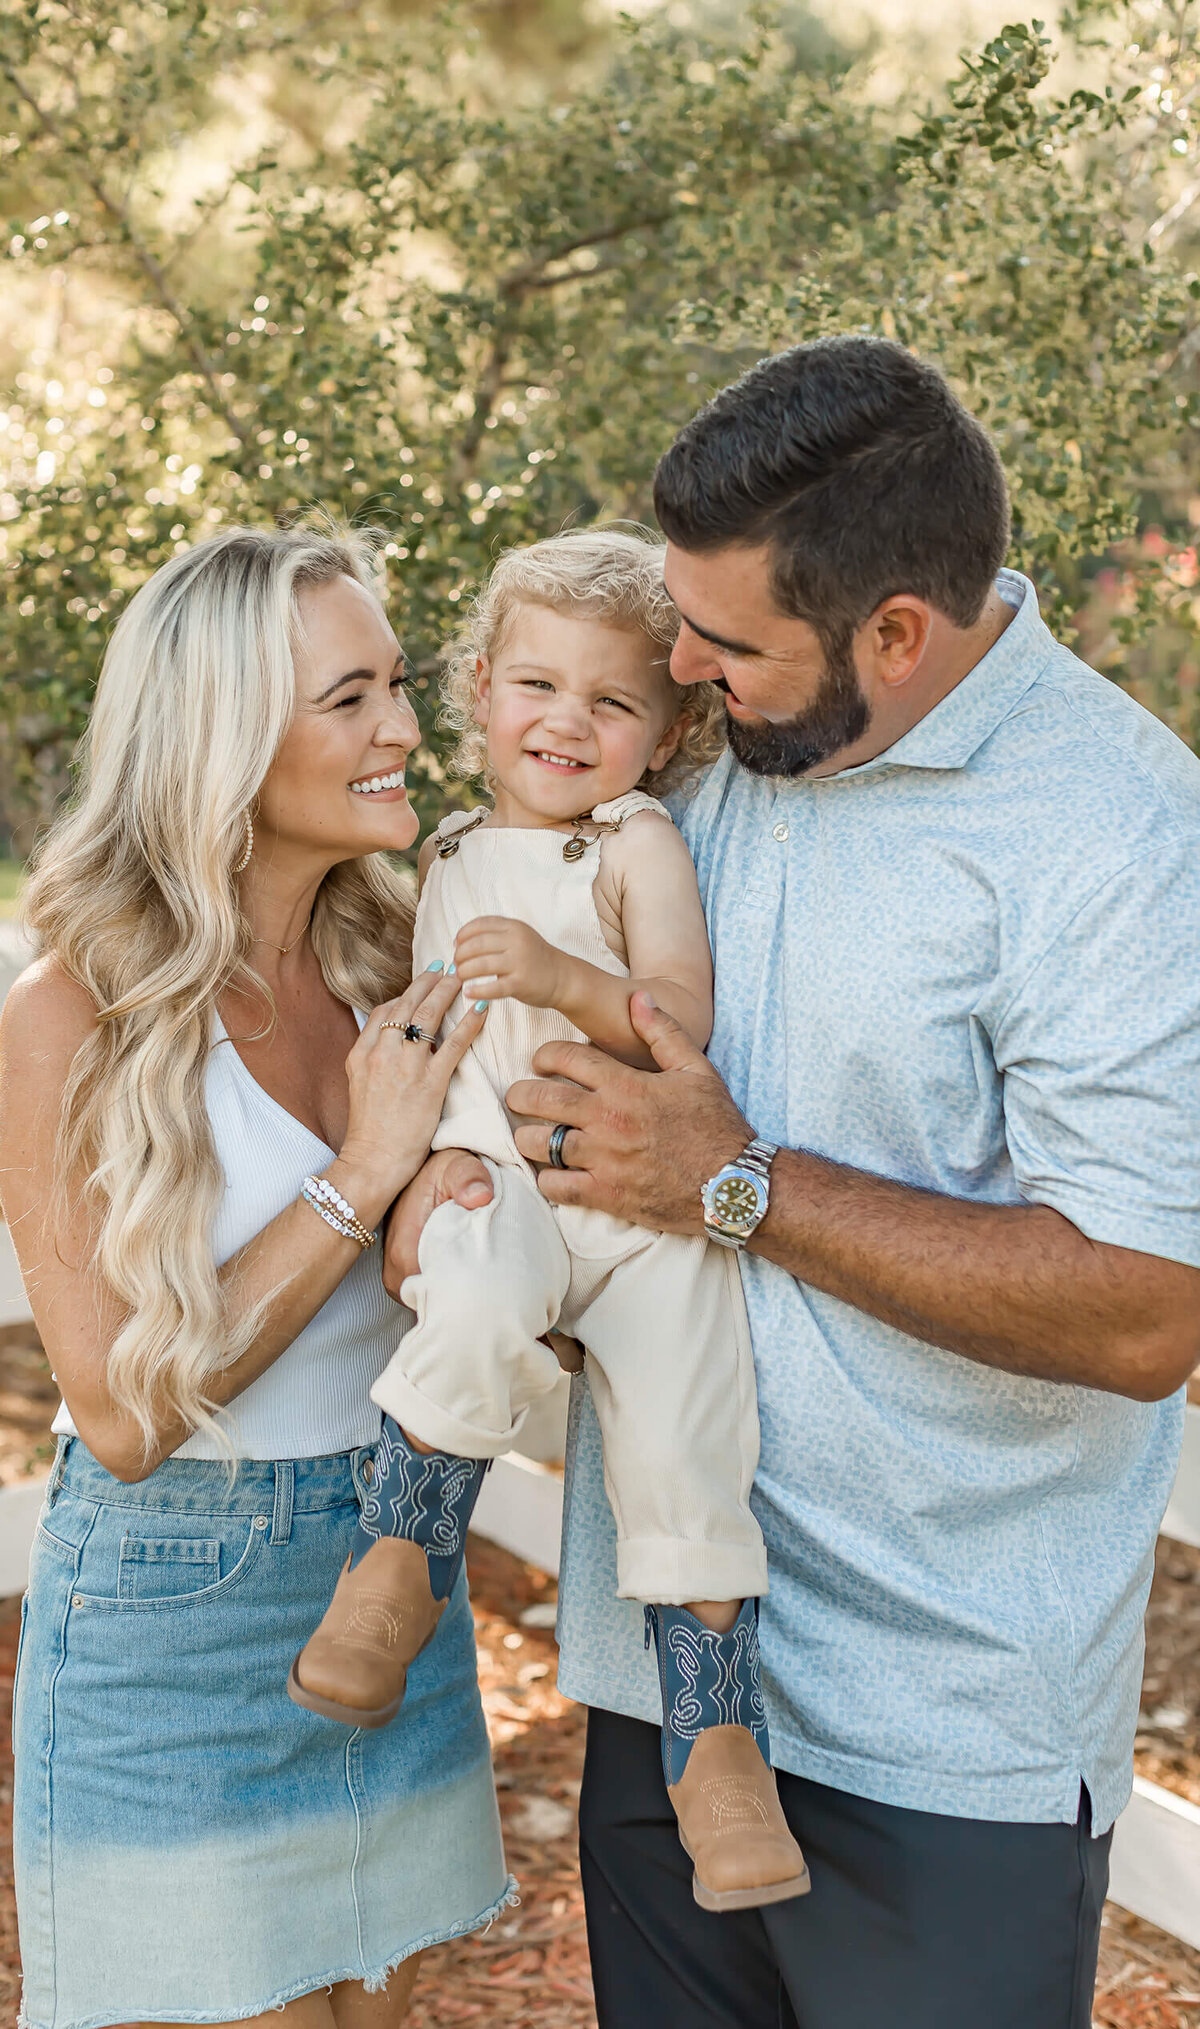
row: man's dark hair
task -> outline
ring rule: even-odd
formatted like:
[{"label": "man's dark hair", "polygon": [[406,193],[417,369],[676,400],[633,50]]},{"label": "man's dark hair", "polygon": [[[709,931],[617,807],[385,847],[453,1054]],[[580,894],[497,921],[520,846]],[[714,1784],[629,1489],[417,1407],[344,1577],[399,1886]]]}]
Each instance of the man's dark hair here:
[{"label": "man's dark hair", "polygon": [[810,621],[824,641],[843,641],[889,596],[903,591],[920,596],[964,629],[977,622],[1008,546],[1008,494],[998,455],[985,430],[957,399],[939,369],[890,341],[864,336],[840,336],[805,344],[763,361],[721,392],[685,426],[657,466],[654,490],[656,515],[667,538],[685,550],[702,552],[730,545],[769,546],[773,554],[772,590],[780,609]]}]

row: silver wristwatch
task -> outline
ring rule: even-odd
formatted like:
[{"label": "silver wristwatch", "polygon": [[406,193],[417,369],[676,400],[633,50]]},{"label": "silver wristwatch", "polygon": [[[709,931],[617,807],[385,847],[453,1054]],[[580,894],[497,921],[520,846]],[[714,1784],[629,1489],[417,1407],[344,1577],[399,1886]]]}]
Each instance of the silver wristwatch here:
[{"label": "silver wristwatch", "polygon": [[701,1187],[705,1232],[718,1244],[741,1251],[766,1215],[769,1202],[769,1169],[779,1146],[756,1136],[738,1159],[725,1165]]}]

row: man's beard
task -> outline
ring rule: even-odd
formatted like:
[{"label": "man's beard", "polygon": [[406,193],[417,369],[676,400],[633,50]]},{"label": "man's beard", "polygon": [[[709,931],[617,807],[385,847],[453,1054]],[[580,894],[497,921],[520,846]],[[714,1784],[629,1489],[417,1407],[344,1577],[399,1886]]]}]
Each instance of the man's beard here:
[{"label": "man's beard", "polygon": [[763,776],[794,777],[808,773],[860,739],[870,723],[870,707],[862,689],[852,653],[852,631],[832,637],[826,644],[826,663],[815,698],[803,712],[778,724],[751,725],[726,715],[728,744],[737,762],[749,772]]}]

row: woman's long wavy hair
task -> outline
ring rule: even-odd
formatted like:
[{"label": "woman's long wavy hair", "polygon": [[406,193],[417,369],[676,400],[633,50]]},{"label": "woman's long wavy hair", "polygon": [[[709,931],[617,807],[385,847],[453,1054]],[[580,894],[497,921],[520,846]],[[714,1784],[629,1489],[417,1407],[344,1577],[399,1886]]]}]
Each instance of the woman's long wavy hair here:
[{"label": "woman's long wavy hair", "polygon": [[[300,527],[287,530],[231,529],[180,553],[141,588],[123,613],[107,651],[84,747],[78,795],[38,850],[25,912],[42,945],[95,1001],[98,1022],[71,1064],[59,1126],[55,1231],[66,1234],[80,1217],[64,1196],[83,1175],[96,1267],[123,1307],[125,1320],[106,1358],[111,1398],[140,1424],[149,1447],[163,1410],[179,1412],[190,1428],[212,1425],[211,1378],[251,1344],[261,1315],[229,1315],[218,1282],[210,1235],[224,1185],[204,1101],[215,1002],[236,974],[250,974],[251,941],[235,871],[246,840],[246,820],[293,718],[299,594],[346,574],[376,592],[373,544],[358,533]],[[312,944],[331,993],[350,1005],[367,1008],[402,991],[410,976],[412,897],[405,875],[380,854],[335,865],[318,890],[311,925]]]}]

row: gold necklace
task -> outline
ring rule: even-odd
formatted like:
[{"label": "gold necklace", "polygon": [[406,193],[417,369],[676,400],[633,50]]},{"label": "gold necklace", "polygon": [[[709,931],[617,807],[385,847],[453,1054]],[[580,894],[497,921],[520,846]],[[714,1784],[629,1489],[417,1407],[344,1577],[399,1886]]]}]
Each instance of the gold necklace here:
[{"label": "gold necklace", "polygon": [[309,928],[312,918],[312,910],[299,934],[288,944],[284,946],[279,946],[264,938],[252,938],[252,944],[265,943],[282,955],[287,955],[299,942]]}]

